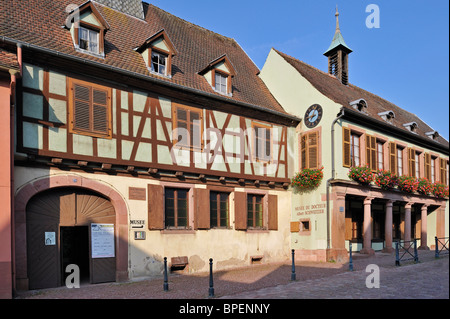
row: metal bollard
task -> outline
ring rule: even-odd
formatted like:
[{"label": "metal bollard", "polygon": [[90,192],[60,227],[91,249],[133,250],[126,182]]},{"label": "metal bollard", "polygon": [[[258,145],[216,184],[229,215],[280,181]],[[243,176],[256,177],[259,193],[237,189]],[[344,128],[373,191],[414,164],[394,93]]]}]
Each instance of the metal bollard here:
[{"label": "metal bollard", "polygon": [[210,273],[209,290],[209,297],[214,297],[214,293],[213,274],[213,259],[211,258],[209,259],[210,265]]},{"label": "metal bollard", "polygon": [[439,254],[438,239],[436,235],[435,238],[435,257],[436,259],[440,257]]},{"label": "metal bollard", "polygon": [[168,291],[169,289],[168,282],[167,265],[167,257],[164,257],[164,283],[163,285],[164,291]]},{"label": "metal bollard", "polygon": [[396,250],[396,259],[395,264],[396,266],[400,266],[399,253],[399,244],[397,241],[395,246]]},{"label": "metal bollard", "polygon": [[418,254],[417,245],[417,241],[418,240],[414,239],[414,262],[417,263],[419,262]]},{"label": "metal bollard", "polygon": [[295,251],[296,250],[292,249],[292,266],[291,281],[295,281],[296,280],[295,265]]},{"label": "metal bollard", "polygon": [[353,271],[353,267],[352,252],[352,244],[353,243],[349,242],[349,270],[352,271]]}]

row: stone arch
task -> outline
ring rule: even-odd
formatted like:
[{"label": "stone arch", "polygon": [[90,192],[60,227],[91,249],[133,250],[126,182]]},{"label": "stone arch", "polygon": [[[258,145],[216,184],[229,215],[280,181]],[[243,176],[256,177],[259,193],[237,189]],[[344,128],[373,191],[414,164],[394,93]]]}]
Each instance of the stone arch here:
[{"label": "stone arch", "polygon": [[43,191],[55,188],[64,187],[77,187],[87,189],[93,191],[102,195],[108,199],[114,207],[116,215],[116,282],[128,281],[128,209],[125,200],[119,192],[110,185],[105,183],[78,175],[72,174],[67,175],[60,175],[48,176],[31,181],[26,184],[17,190],[14,201],[14,247],[14,265],[15,279],[14,286],[15,290],[28,290],[27,259],[26,216],[26,208],[29,201],[32,197]]}]

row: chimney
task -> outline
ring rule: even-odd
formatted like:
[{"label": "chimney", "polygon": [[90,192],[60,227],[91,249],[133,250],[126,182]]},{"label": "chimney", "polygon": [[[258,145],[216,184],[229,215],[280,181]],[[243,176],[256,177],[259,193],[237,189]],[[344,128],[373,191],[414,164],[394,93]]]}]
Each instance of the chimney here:
[{"label": "chimney", "polygon": [[144,19],[144,12],[143,5],[141,0],[95,0],[95,2],[102,4],[116,10],[121,12],[135,17],[140,19]]},{"label": "chimney", "polygon": [[328,58],[328,72],[338,78],[342,84],[347,85],[348,83],[348,56],[352,51],[346,44],[341,33],[339,23],[339,12],[336,6],[336,30],[331,44],[327,51],[323,54]]}]

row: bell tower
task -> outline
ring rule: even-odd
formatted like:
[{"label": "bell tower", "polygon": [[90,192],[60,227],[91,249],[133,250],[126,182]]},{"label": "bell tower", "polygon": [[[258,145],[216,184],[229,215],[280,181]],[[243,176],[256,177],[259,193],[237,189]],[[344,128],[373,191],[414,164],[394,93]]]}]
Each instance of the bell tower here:
[{"label": "bell tower", "polygon": [[348,83],[348,56],[352,51],[346,44],[340,30],[339,21],[339,14],[337,6],[336,8],[336,30],[331,44],[327,51],[323,54],[328,58],[328,72],[336,77],[342,84],[347,85]]}]

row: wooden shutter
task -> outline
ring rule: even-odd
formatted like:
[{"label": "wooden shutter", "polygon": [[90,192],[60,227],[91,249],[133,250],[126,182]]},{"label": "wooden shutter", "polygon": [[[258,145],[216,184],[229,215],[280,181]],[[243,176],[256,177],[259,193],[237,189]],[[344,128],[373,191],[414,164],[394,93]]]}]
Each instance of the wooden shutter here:
[{"label": "wooden shutter", "polygon": [[408,148],[408,164],[409,176],[414,177],[415,177],[415,149],[411,148]]},{"label": "wooden shutter", "polygon": [[94,87],[93,92],[93,99],[92,122],[92,130],[99,133],[108,134],[109,127],[108,122],[109,122],[108,111],[108,92],[105,90],[95,89]]},{"label": "wooden shutter", "polygon": [[208,189],[200,189],[196,188],[194,192],[194,204],[196,208],[195,211],[195,229],[210,229],[210,200],[209,195],[210,193]]},{"label": "wooden shutter", "polygon": [[307,135],[302,135],[301,138],[301,168],[304,169],[308,167],[307,158]]},{"label": "wooden shutter", "polygon": [[343,127],[343,166],[346,167],[350,167],[351,165],[351,144],[350,146],[351,133],[350,129]]},{"label": "wooden shutter", "polygon": [[247,193],[243,192],[235,192],[234,195],[235,218],[235,230],[246,230],[247,228],[247,209],[248,211],[247,202]]},{"label": "wooden shutter", "polygon": [[89,87],[80,85],[75,83],[74,88],[74,107],[73,111],[74,115],[74,129],[86,130],[90,130],[90,110],[91,92]]},{"label": "wooden shutter", "polygon": [[390,171],[395,174],[397,174],[397,150],[396,143],[392,142],[390,142],[389,145],[389,155]]},{"label": "wooden shutter", "polygon": [[159,185],[148,185],[148,226],[149,230],[164,230],[164,188]]},{"label": "wooden shutter", "polygon": [[445,184],[446,184],[446,159],[443,159],[441,157],[439,162],[440,164],[440,183]]},{"label": "wooden shutter", "polygon": [[268,229],[271,230],[278,230],[278,196],[276,195],[268,195]]},{"label": "wooden shutter", "polygon": [[429,180],[431,180],[431,157],[430,153],[425,153],[424,156],[424,168],[425,178]]},{"label": "wooden shutter", "polygon": [[71,133],[87,135],[97,137],[111,138],[112,127],[111,120],[111,98],[110,89],[108,88],[82,81],[69,79],[69,83],[72,93],[72,95],[69,101],[69,111],[70,129]]},{"label": "wooden shutter", "polygon": [[374,136],[366,135],[366,161],[372,171],[376,171],[377,169],[377,154],[376,143],[376,139]]},{"label": "wooden shutter", "polygon": [[319,164],[318,157],[318,132],[313,132],[309,134],[308,135],[308,147],[307,145],[308,153],[308,168],[313,169],[317,169]]}]

